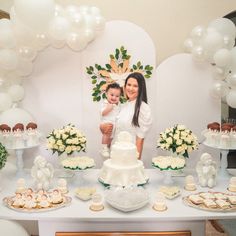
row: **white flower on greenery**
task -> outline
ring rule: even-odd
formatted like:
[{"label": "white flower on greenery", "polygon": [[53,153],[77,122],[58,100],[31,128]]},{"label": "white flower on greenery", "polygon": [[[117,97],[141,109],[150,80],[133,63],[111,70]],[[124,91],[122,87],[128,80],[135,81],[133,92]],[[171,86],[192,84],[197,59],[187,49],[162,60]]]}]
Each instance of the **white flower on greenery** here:
[{"label": "white flower on greenery", "polygon": [[184,125],[175,125],[175,126],[168,128],[163,132],[161,132],[157,141],[157,146],[164,150],[167,150],[177,154],[178,155],[182,155],[185,157],[189,157],[189,153],[197,149],[198,147],[198,142],[197,137],[193,134],[191,130],[187,129]]},{"label": "white flower on greenery", "polygon": [[47,140],[47,148],[51,150],[52,150],[53,153],[58,153],[59,156],[63,153],[67,153],[65,154],[70,155],[74,152],[86,151],[86,142],[87,142],[86,138],[81,131],[77,129],[74,125],[70,124],[66,126],[65,126],[60,129],[55,129],[48,135]]}]

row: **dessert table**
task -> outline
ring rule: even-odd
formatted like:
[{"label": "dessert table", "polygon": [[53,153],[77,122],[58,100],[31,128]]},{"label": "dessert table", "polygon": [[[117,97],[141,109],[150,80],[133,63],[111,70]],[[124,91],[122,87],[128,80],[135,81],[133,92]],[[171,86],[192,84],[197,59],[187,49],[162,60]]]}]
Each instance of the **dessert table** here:
[{"label": "dessert table", "polygon": [[[70,205],[60,209],[44,212],[32,213],[18,212],[8,208],[0,203],[0,218],[28,222],[37,223],[39,232],[39,236],[54,236],[56,232],[103,231],[177,231],[190,230],[193,236],[201,236],[205,235],[205,220],[210,219],[227,219],[236,218],[236,212],[216,212],[199,210],[185,205],[182,201],[182,197],[194,193],[184,190],[184,177],[173,177],[175,184],[179,186],[181,190],[181,196],[171,200],[166,200],[168,209],[162,212],[158,212],[152,209],[156,193],[159,187],[163,185],[162,181],[163,179],[161,172],[155,169],[146,170],[149,177],[149,183],[144,186],[150,194],[150,200],[148,205],[136,211],[125,213],[117,210],[113,208],[104,201],[104,210],[96,212],[89,209],[91,201],[82,201],[75,196],[75,190],[79,184],[78,176],[75,175],[75,179],[68,180],[69,193],[67,195],[73,198]],[[2,188],[0,195],[0,199],[13,194],[15,190],[17,177],[14,171],[5,171],[1,175],[1,180],[0,184]],[[97,181],[99,172],[99,169],[88,169],[83,176],[88,184],[96,187],[97,191],[104,196],[104,187]],[[211,191],[218,191],[227,192],[227,188],[229,180],[229,176],[223,177],[221,176],[217,183],[216,187]],[[30,177],[29,171],[25,170],[25,179],[28,187],[32,187],[32,181]],[[202,188],[198,186],[196,192],[211,190],[208,188]]]}]

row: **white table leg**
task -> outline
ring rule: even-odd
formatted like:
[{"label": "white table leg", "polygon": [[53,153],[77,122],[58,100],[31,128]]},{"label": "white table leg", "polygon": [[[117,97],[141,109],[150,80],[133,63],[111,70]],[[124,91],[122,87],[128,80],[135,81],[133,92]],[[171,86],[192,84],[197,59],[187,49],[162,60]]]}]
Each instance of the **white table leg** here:
[{"label": "white table leg", "polygon": [[221,149],[221,156],[220,165],[220,169],[219,173],[220,177],[224,177],[228,176],[228,173],[226,169],[227,169],[228,164],[227,160],[227,156],[229,152],[229,150]]},{"label": "white table leg", "polygon": [[15,150],[16,158],[16,163],[17,171],[16,175],[20,177],[21,176],[24,174],[23,169],[24,165],[23,158],[23,154],[24,150],[22,149],[17,149]]}]

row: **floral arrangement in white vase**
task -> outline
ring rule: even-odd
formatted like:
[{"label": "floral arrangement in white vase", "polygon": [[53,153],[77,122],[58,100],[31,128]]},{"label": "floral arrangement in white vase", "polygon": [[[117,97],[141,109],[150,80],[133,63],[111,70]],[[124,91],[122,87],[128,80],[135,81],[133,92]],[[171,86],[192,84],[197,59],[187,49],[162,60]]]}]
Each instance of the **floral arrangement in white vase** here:
[{"label": "floral arrangement in white vase", "polygon": [[8,153],[5,147],[5,146],[2,145],[2,143],[0,143],[0,169],[1,169],[5,166],[7,159]]},{"label": "floral arrangement in white vase", "polygon": [[71,155],[75,152],[81,152],[81,151],[85,152],[86,148],[86,142],[87,142],[86,138],[83,133],[79,130],[73,125],[69,124],[59,129],[54,129],[47,137],[47,145],[48,149],[52,150],[53,154],[57,153],[59,157],[62,154]]},{"label": "floral arrangement in white vase", "polygon": [[157,142],[157,147],[159,147],[163,150],[171,151],[174,154],[180,155],[186,158],[188,158],[190,153],[198,148],[198,142],[197,138],[193,133],[192,131],[188,129],[183,125],[177,124],[172,127],[168,128],[163,132],[160,133]]}]

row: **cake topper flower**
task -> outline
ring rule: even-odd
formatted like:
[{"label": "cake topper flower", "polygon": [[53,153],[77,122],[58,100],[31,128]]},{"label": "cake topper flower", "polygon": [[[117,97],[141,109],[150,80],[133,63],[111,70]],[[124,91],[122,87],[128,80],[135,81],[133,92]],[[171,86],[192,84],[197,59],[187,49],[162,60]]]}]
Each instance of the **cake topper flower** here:
[{"label": "cake topper flower", "polygon": [[[145,78],[150,78],[152,74],[153,67],[149,65],[143,66],[139,60],[136,64],[130,65],[130,60],[131,56],[127,54],[127,50],[122,46],[115,49],[115,53],[110,55],[110,62],[103,67],[100,65],[96,64],[93,66],[86,67],[87,73],[91,78],[93,86],[94,84],[92,95],[94,101],[99,101],[106,98],[105,90],[108,85],[112,83],[118,83],[122,87],[124,86],[125,80],[130,73],[135,72],[139,72],[143,74]],[[121,96],[120,101],[125,102],[124,96]]]},{"label": "cake topper flower", "polygon": [[170,128],[168,128],[163,132],[161,132],[157,141],[157,147],[159,147],[164,150],[167,150],[187,158],[189,157],[189,153],[197,149],[198,147],[198,142],[197,138],[193,133],[192,131],[188,129],[183,125],[181,125],[177,124]]}]

